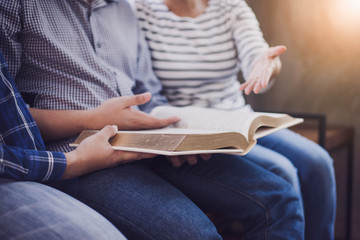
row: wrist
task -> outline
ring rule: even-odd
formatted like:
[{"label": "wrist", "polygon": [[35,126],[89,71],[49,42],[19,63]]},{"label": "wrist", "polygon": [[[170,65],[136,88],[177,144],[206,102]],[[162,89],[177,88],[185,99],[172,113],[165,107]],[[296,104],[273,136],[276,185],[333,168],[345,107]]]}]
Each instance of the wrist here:
[{"label": "wrist", "polygon": [[96,130],[100,129],[98,125],[99,125],[97,121],[96,113],[94,109],[91,109],[87,110],[83,110],[79,116],[78,123],[79,128],[83,130],[83,129]]},{"label": "wrist", "polygon": [[274,78],[278,75],[279,75],[280,72],[282,67],[281,61],[279,57],[275,58],[275,60],[273,66],[273,72],[272,77]]},{"label": "wrist", "polygon": [[64,154],[66,158],[66,168],[64,174],[63,173],[62,179],[68,179],[73,178],[78,176],[78,174],[76,174],[77,166],[76,168],[77,158],[76,150],[69,152]]}]

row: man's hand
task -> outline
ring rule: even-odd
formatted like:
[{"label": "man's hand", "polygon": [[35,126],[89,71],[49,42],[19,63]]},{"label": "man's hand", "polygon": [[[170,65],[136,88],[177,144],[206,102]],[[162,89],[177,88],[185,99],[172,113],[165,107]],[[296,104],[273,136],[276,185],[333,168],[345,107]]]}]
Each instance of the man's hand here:
[{"label": "man's hand", "polygon": [[208,160],[211,158],[211,154],[202,154],[198,155],[189,155],[175,156],[167,157],[167,159],[171,162],[174,167],[180,167],[183,163],[188,162],[188,164],[193,165],[197,164],[198,160],[198,156],[199,157],[204,160]]},{"label": "man's hand", "polygon": [[112,98],[107,100],[96,108],[88,110],[50,110],[30,108],[30,111],[38,126],[45,141],[50,141],[65,138],[79,134],[83,129],[98,130],[107,125],[116,125],[120,130],[160,128],[181,120],[177,117],[172,117],[164,119],[158,119],[138,110],[131,108],[133,106],[144,104],[152,98],[150,92],[137,95]]},{"label": "man's hand", "polygon": [[267,87],[270,80],[274,77],[278,75],[281,69],[281,62],[279,56],[286,51],[286,46],[275,46],[277,47],[272,47],[268,49],[268,51],[263,54],[256,62],[251,72],[248,80],[240,86],[239,90],[244,91],[247,96],[252,90],[256,94],[260,92],[262,88],[263,89]]},{"label": "man's hand", "polygon": [[115,135],[117,131],[117,126],[105,126],[101,131],[90,137],[81,142],[81,144],[73,151],[65,154],[67,161],[67,166],[62,178],[65,179],[77,177],[101,169],[108,168],[116,166],[120,164],[126,163],[146,158],[151,158],[156,155],[150,154],[129,152],[119,151],[114,150],[108,141],[111,137]]},{"label": "man's hand", "polygon": [[108,100],[104,102],[98,107],[89,111],[91,115],[90,118],[92,121],[90,129],[99,129],[106,125],[117,125],[119,129],[124,130],[149,129],[160,128],[167,126],[180,120],[178,117],[172,117],[164,119],[158,119],[138,110],[131,108],[133,106],[141,105],[147,103],[151,98],[151,93],[144,93],[138,95],[121,97],[113,98]]}]

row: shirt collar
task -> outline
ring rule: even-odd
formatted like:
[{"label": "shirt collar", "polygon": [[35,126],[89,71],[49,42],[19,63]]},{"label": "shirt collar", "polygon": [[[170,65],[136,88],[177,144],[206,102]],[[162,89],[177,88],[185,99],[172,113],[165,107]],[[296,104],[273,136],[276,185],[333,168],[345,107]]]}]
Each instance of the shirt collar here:
[{"label": "shirt collar", "polygon": [[[119,0],[92,0],[90,4],[91,8],[94,9],[100,8],[106,6],[108,4],[115,2],[119,2]],[[82,0],[84,1],[86,0]]]},{"label": "shirt collar", "polygon": [[[106,3],[117,2],[119,2],[119,0],[105,0]],[[86,0],[82,0],[84,2],[88,2]]]}]

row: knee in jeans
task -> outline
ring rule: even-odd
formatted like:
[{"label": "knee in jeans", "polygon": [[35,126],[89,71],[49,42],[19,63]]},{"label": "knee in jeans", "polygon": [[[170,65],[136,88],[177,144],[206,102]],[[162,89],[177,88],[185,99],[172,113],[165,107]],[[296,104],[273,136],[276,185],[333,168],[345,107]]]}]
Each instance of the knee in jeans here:
[{"label": "knee in jeans", "polygon": [[284,186],[283,190],[276,193],[276,195],[274,192],[274,197],[272,202],[274,203],[274,204],[270,210],[270,216],[277,216],[277,218],[289,219],[287,220],[292,221],[293,221],[297,224],[303,225],[304,221],[304,217],[303,212],[301,205],[301,200],[299,194],[296,192],[294,188],[287,184],[287,186],[284,185]]},{"label": "knee in jeans", "polygon": [[277,175],[283,178],[284,179],[293,186],[297,185],[298,183],[298,171],[296,167],[289,161],[285,164],[275,166],[273,170],[272,171]]},{"label": "knee in jeans", "polygon": [[312,154],[310,159],[303,164],[306,164],[309,171],[310,175],[318,175],[318,177],[322,176],[326,176],[333,175],[333,160],[327,151],[323,149],[321,149],[315,153]]}]

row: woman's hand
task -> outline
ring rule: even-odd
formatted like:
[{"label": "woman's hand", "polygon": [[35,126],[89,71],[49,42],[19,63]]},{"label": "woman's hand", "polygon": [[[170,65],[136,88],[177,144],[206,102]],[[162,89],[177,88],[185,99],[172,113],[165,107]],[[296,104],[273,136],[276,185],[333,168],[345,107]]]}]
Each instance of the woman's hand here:
[{"label": "woman's hand", "polygon": [[286,46],[275,46],[277,47],[272,47],[267,50],[256,62],[251,72],[248,80],[240,86],[239,90],[244,92],[247,96],[252,91],[256,94],[260,92],[262,88],[263,89],[267,87],[270,80],[274,77],[278,75],[281,69],[281,62],[279,56],[286,51]]},{"label": "woman's hand", "polygon": [[151,158],[155,156],[154,154],[150,154],[130,152],[118,151],[113,149],[108,140],[115,135],[118,129],[117,126],[106,126],[99,132],[94,135],[89,137],[82,141],[78,147],[73,151],[65,154],[67,161],[67,166],[62,178],[65,179],[77,177],[98,170],[112,167],[116,166],[120,164],[126,163],[146,158]]}]

